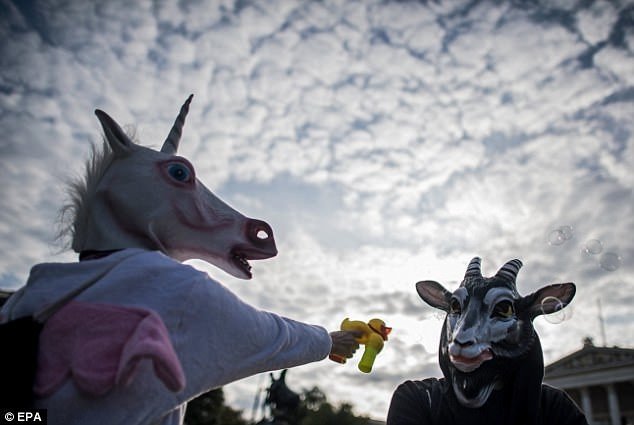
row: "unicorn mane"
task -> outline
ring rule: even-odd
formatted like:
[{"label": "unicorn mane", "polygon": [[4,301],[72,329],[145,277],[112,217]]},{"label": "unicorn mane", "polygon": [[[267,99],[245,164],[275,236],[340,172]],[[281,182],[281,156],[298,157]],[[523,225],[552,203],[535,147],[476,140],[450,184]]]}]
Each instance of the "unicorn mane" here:
[{"label": "unicorn mane", "polygon": [[[89,157],[85,163],[83,175],[70,179],[66,184],[66,193],[67,199],[65,203],[60,209],[59,216],[60,228],[57,238],[61,241],[63,249],[74,249],[83,238],[92,200],[98,184],[115,157],[114,153],[104,134],[100,148],[96,143],[92,143]],[[126,133],[132,141],[137,142],[135,128],[126,128]]]}]

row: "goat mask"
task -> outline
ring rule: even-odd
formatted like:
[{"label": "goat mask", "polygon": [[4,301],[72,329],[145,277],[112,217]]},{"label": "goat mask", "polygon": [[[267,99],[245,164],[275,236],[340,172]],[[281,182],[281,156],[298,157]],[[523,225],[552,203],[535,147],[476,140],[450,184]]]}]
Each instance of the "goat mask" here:
[{"label": "goat mask", "polygon": [[523,297],[517,292],[515,280],[522,263],[517,259],[509,261],[492,277],[486,278],[482,276],[480,266],[481,260],[477,257],[471,260],[461,284],[452,294],[436,281],[421,281],[416,284],[417,293],[426,303],[447,313],[440,338],[439,359],[441,369],[457,400],[461,405],[470,408],[478,408],[484,405],[495,388],[503,388],[511,394],[522,392],[522,397],[513,396],[514,401],[521,397],[526,407],[527,398],[538,403],[543,375],[543,356],[540,343],[532,323],[533,319],[542,314],[549,314],[564,308],[575,295],[575,285],[571,283],[554,284],[543,287],[535,292]]}]

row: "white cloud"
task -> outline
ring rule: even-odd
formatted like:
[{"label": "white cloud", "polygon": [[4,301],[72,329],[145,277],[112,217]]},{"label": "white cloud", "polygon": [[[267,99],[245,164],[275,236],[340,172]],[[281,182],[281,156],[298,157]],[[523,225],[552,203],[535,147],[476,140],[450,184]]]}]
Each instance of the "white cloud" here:
[{"label": "white cloud", "polygon": [[[611,80],[615,79],[624,86],[631,86],[634,82],[634,77],[631,72],[632,67],[634,64],[634,60],[629,54],[625,54],[622,50],[611,47],[607,47],[599,52],[595,55],[595,63],[606,79]],[[634,46],[634,41],[629,44]]]},{"label": "white cloud", "polygon": [[617,18],[615,11],[610,5],[602,2],[596,2],[591,5],[586,10],[582,10],[577,13],[577,22],[578,28],[585,41],[591,44],[596,44],[607,39],[609,35],[610,30],[613,26]]},{"label": "white cloud", "polygon": [[[413,282],[431,278],[455,288],[471,256],[482,256],[487,273],[515,256],[525,261],[519,290],[523,294],[556,280],[574,280],[579,286],[574,315],[560,325],[537,321],[548,362],[579,348],[582,337],[599,332],[578,318],[596,313],[596,298],[610,291],[619,296],[603,298],[609,344],[631,345],[634,329],[625,312],[633,274],[634,247],[626,236],[632,228],[632,70],[631,32],[624,31],[625,47],[607,43],[593,55],[593,67],[583,68],[577,57],[608,37],[617,21],[617,7],[606,3],[574,11],[572,1],[558,6],[576,19],[562,23],[544,6],[517,7],[482,3],[467,9],[463,3],[333,1],[300,3],[282,0],[268,3],[222,1],[131,5],[39,2],[35,10],[13,2],[0,20],[0,107],[0,173],[3,203],[0,207],[0,284],[20,284],[36,261],[73,261],[72,253],[56,254],[51,246],[56,211],[63,198],[62,176],[76,172],[100,130],[92,110],[102,108],[123,124],[136,124],[143,144],[160,146],[187,94],[195,94],[180,150],[196,165],[198,177],[230,203],[249,216],[266,219],[273,225],[280,250],[279,257],[255,264],[255,281],[245,284],[214,270],[210,272],[254,305],[335,329],[342,318],[381,314],[394,323],[395,333],[370,377],[327,362],[294,369],[288,377],[292,388],[322,387],[333,401],[354,401],[359,412],[384,417],[392,390],[402,380],[438,374],[435,353],[441,322],[414,292]],[[600,268],[598,257],[581,254],[586,241],[595,238],[622,257],[619,269],[611,272]],[[228,399],[249,411],[260,377],[254,377],[228,387]],[[548,245],[548,233],[565,224],[574,228],[573,238],[558,246]],[[367,401],[354,398],[370,381]]]}]

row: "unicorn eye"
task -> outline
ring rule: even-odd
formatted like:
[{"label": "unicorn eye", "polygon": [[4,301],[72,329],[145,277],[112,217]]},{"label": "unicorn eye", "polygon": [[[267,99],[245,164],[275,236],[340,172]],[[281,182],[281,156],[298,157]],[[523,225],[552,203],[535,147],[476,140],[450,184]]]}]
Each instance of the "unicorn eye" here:
[{"label": "unicorn eye", "polygon": [[174,179],[180,182],[187,182],[191,180],[191,172],[188,167],[183,164],[179,163],[173,163],[168,166],[167,170],[169,175]]},{"label": "unicorn eye", "polygon": [[513,304],[507,300],[499,301],[495,306],[493,310],[492,317],[497,317],[507,319],[514,315],[514,311]]},{"label": "unicorn eye", "polygon": [[461,314],[461,307],[460,303],[456,298],[452,298],[450,302],[450,305],[449,314]]}]

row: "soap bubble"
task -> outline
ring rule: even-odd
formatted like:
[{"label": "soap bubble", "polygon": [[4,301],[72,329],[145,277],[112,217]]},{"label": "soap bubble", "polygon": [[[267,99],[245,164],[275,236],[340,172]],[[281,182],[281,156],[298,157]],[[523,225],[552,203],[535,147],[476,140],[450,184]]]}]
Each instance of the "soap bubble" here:
[{"label": "soap bubble", "polygon": [[573,230],[572,226],[568,225],[563,225],[554,230],[549,233],[547,239],[549,245],[553,246],[557,246],[562,244],[573,237]]},{"label": "soap bubble", "polygon": [[562,226],[558,229],[561,233],[564,240],[568,240],[572,238],[573,236],[573,230],[572,226],[568,225],[563,225],[565,226]]},{"label": "soap bubble", "polygon": [[[548,322],[554,324],[558,324],[568,319],[570,314],[570,310],[564,310],[565,305],[561,300],[556,297],[552,296],[547,296],[542,300],[541,305],[541,309],[544,319]],[[546,313],[549,311],[554,311],[550,313]]]},{"label": "soap bubble", "polygon": [[564,234],[560,229],[557,229],[552,231],[548,234],[547,241],[548,239],[548,244],[552,246],[557,246],[563,244],[566,240]]},{"label": "soap bubble", "polygon": [[602,254],[599,260],[599,263],[602,268],[607,271],[615,271],[620,267],[621,263],[621,257],[617,254],[613,252],[607,252]]},{"label": "soap bubble", "polygon": [[583,250],[586,254],[591,255],[595,255],[601,253],[603,249],[603,245],[601,241],[596,239],[592,239],[587,241],[585,245]]}]

